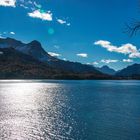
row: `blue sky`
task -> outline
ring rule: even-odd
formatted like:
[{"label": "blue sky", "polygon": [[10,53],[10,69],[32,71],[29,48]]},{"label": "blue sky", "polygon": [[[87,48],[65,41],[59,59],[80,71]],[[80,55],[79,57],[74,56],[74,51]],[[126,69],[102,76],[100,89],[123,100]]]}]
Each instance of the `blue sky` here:
[{"label": "blue sky", "polygon": [[41,42],[44,49],[50,53],[51,55],[59,57],[61,59],[80,62],[87,64],[93,64],[99,67],[103,65],[108,65],[113,68],[120,69],[129,65],[140,62],[140,42],[139,35],[131,37],[124,33],[125,29],[125,23],[129,23],[135,19],[140,19],[140,7],[138,0],[73,0],[0,0],[0,37],[12,37],[23,41],[27,43],[33,40],[37,40]]}]

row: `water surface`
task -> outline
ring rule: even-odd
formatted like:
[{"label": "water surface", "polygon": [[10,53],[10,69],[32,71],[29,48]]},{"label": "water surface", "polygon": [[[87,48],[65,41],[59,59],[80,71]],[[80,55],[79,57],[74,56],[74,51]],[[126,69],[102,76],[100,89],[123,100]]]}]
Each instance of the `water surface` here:
[{"label": "water surface", "polygon": [[140,140],[140,81],[74,81],[69,81],[35,80],[1,80],[0,83],[0,139],[3,140]]}]

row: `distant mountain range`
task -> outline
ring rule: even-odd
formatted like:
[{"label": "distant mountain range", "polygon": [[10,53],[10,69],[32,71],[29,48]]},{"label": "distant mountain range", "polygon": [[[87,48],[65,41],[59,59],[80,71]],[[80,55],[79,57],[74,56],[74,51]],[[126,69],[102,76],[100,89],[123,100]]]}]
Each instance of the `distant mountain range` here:
[{"label": "distant mountain range", "polygon": [[102,73],[92,66],[79,63],[77,63],[61,60],[57,58],[51,56],[42,48],[41,44],[37,41],[33,41],[27,44],[23,43],[20,41],[11,38],[8,38],[4,39],[0,39],[0,78],[4,78],[2,79],[9,78],[15,79],[18,78],[25,78],[29,79],[33,78],[60,79],[109,79],[112,77],[110,76]]},{"label": "distant mountain range", "polygon": [[97,68],[97,70],[105,74],[111,75],[115,75],[116,73],[117,72],[113,69],[105,65],[106,66],[103,66],[99,68]]},{"label": "distant mountain range", "polygon": [[140,79],[140,64],[134,64],[130,66],[128,66],[128,67],[121,70],[116,73],[115,75],[119,77],[124,77],[130,79]]},{"label": "distant mountain range", "polygon": [[4,38],[6,39],[1,38],[0,41],[0,79],[126,79],[124,78],[131,79],[140,79],[140,64],[135,64],[124,69],[118,72],[112,69],[107,66],[104,66],[100,68],[96,68],[90,65],[81,64],[81,63],[67,61],[61,60],[48,54],[43,48],[39,42],[35,40],[29,43],[23,43],[20,41],[10,38]]}]

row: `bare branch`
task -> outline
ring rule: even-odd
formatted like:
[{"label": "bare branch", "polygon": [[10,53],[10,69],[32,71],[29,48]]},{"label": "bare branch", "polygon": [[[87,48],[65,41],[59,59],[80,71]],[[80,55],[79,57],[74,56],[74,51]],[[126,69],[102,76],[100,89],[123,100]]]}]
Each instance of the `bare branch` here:
[{"label": "bare branch", "polygon": [[138,21],[133,21],[132,23],[126,24],[128,23],[125,24],[126,28],[126,31],[125,32],[129,34],[131,36],[133,36],[137,34],[138,32],[139,30],[140,32],[140,22]]}]

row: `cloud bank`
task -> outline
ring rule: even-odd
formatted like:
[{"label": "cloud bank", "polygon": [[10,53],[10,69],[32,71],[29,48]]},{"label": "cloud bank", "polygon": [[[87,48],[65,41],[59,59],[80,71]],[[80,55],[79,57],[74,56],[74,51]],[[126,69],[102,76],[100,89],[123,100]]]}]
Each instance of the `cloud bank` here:
[{"label": "cloud bank", "polygon": [[66,24],[64,25],[70,26],[72,24],[68,23],[67,22],[67,21],[61,19],[57,19],[57,22],[61,24]]},{"label": "cloud bank", "polygon": [[57,19],[57,21],[61,24],[66,24],[67,22],[61,19]]},{"label": "cloud bank", "polygon": [[58,57],[62,55],[57,53],[52,52],[48,52],[48,54],[54,57]]},{"label": "cloud bank", "polygon": [[15,32],[10,32],[10,34],[15,35]]},{"label": "cloud bank", "polygon": [[130,58],[140,58],[140,53],[136,46],[133,45],[129,43],[123,45],[118,47],[119,46],[115,46],[110,43],[112,42],[101,40],[97,41],[94,43],[94,45],[98,45],[106,49],[110,52],[114,52],[123,54],[127,55],[128,54]]},{"label": "cloud bank", "polygon": [[0,6],[11,7],[16,7],[16,0],[0,0]]},{"label": "cloud bank", "polygon": [[75,54],[80,57],[87,58],[88,56],[88,54],[84,53],[78,53],[80,54]]},{"label": "cloud bank", "polygon": [[134,61],[131,59],[124,59],[121,61],[129,63]]},{"label": "cloud bank", "polygon": [[91,63],[94,65],[98,65],[99,63],[95,61],[96,62]]},{"label": "cloud bank", "polygon": [[103,59],[100,61],[100,62],[108,64],[110,63],[114,63],[118,62],[118,60],[106,59],[107,60]]},{"label": "cloud bank", "polygon": [[40,10],[36,10],[30,13],[28,13],[29,16],[33,18],[38,18],[43,20],[52,21],[53,19],[52,20],[52,15],[51,11],[49,11],[45,12]]}]

